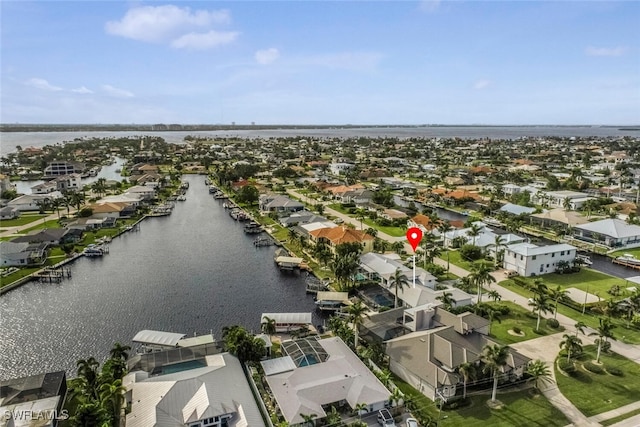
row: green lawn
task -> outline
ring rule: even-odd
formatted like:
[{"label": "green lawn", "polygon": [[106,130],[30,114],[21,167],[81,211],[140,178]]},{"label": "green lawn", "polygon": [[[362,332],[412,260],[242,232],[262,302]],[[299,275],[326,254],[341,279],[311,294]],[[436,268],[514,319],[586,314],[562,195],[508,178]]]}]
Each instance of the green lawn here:
[{"label": "green lawn", "polygon": [[55,220],[51,220],[42,222],[38,222],[38,224],[23,231],[20,233],[27,234],[32,231],[37,230],[48,228],[61,228],[61,226],[58,220],[57,219]]},{"label": "green lawn", "polygon": [[629,286],[626,280],[612,276],[587,268],[581,268],[580,272],[567,274],[560,274],[554,273],[533,277],[523,277],[522,279],[532,284],[537,280],[541,280],[550,288],[555,288],[559,285],[564,288],[568,288],[573,287],[599,296],[603,299],[608,299],[612,297],[606,292],[614,285],[620,285],[623,289]]},{"label": "green lawn", "polygon": [[585,353],[576,364],[577,369],[574,375],[569,377],[559,372],[556,367],[556,377],[559,389],[583,414],[588,417],[618,408],[637,401],[640,394],[640,365],[617,354],[601,354],[601,362],[606,366],[613,366],[619,369],[625,374],[621,377],[611,375],[607,373],[597,374],[586,371],[582,366],[583,362],[595,360],[597,347],[592,345],[585,347]]},{"label": "green lawn", "polygon": [[[630,344],[640,344],[640,330],[633,327],[627,327],[626,321],[615,318],[611,318],[612,323],[617,327],[613,331],[615,338],[623,342]],[[580,311],[564,305],[558,304],[558,313],[562,314],[573,319],[577,322],[582,321],[588,326],[595,329],[599,326],[599,320],[600,316],[594,314],[590,314],[588,311],[584,314]],[[517,285],[511,280],[506,280],[499,283],[502,286],[528,298],[533,297],[533,292],[525,289]]]},{"label": "green lawn", "polygon": [[42,218],[48,216],[48,214],[23,214],[18,218],[10,220],[4,220],[0,221],[0,227],[14,227],[21,226],[25,225]]},{"label": "green lawn", "polygon": [[636,415],[640,414],[640,409],[636,409],[636,410],[626,413],[610,419],[602,421],[599,423],[603,426],[609,426],[632,417]]},{"label": "green lawn", "polygon": [[439,258],[440,258],[446,261],[448,255],[448,259],[450,263],[471,272],[474,264],[480,264],[484,263],[493,269],[493,261],[483,259],[477,260],[472,262],[462,258],[460,252],[456,250],[452,250],[448,251],[443,251]]},{"label": "green lawn", "polygon": [[455,410],[443,411],[439,426],[446,427],[462,426],[467,427],[480,426],[502,427],[525,426],[565,426],[569,422],[561,411],[555,408],[543,395],[531,396],[529,390],[520,391],[498,394],[498,398],[505,406],[501,409],[489,409],[485,402],[490,399],[490,394],[473,396],[471,406]]},{"label": "green lawn", "polygon": [[[535,332],[537,319],[537,315],[512,302],[506,301],[497,303],[491,302],[488,304],[495,305],[507,305],[511,310],[510,314],[506,316],[501,316],[500,321],[494,320],[491,326],[491,336],[505,344],[511,344],[536,338],[545,335],[550,335],[555,333],[562,332],[561,329],[553,329],[548,327],[545,321],[545,317],[553,317],[548,314],[542,316],[540,323],[540,330]],[[519,327],[525,336],[512,335],[507,332],[514,327]]]},{"label": "green lawn", "polygon": [[[384,233],[389,235],[393,237],[401,237],[406,235],[406,230],[400,227],[386,226],[381,226],[377,224],[369,218],[365,218],[362,222],[363,224],[362,228],[366,230],[366,228],[373,228]],[[340,204],[332,204],[328,206],[328,207],[353,218],[360,222],[360,220],[353,215],[348,212],[348,209],[343,208]],[[356,228],[358,229],[361,227],[357,226]]]},{"label": "green lawn", "polygon": [[471,405],[457,409],[443,410],[441,415],[433,401],[418,392],[412,387],[393,375],[393,382],[407,395],[415,396],[415,403],[419,410],[414,412],[418,412],[430,416],[436,421],[440,415],[439,427],[475,426],[482,427],[486,426],[499,427],[528,426],[565,426],[568,422],[562,413],[550,404],[543,395],[532,397],[529,390],[498,393],[498,399],[506,405],[501,409],[492,410],[487,407],[486,401],[490,399],[490,392],[470,397]]}]

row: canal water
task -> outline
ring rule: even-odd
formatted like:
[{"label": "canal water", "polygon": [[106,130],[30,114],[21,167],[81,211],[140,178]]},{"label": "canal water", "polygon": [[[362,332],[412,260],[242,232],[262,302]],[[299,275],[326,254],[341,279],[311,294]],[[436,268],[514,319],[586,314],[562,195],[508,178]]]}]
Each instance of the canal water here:
[{"label": "canal water", "polygon": [[191,175],[183,178],[190,183],[186,201],[178,203],[171,216],[145,219],[141,224],[139,232],[130,231],[111,241],[109,254],[101,258],[81,258],[71,264],[72,278],[57,284],[29,283],[0,296],[0,380],[55,370],[65,370],[74,377],[76,360],[93,356],[102,362],[115,341],[128,344],[137,331],[144,329],[152,329],[191,334],[213,333],[220,339],[223,326],[239,324],[255,331],[259,331],[261,312],[313,312],[315,324],[321,322],[311,295],[305,293],[304,276],[297,273],[280,273],[273,261],[274,247],[255,248],[252,243],[255,236],[245,234],[241,223],[233,221],[219,202],[211,196],[202,176]]}]

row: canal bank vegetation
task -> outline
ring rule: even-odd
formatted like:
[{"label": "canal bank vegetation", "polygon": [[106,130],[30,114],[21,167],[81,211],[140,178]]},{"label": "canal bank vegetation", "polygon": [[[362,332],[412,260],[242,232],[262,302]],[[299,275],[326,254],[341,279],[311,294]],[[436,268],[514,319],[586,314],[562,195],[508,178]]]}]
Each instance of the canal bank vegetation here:
[{"label": "canal bank vegetation", "polygon": [[77,377],[68,381],[67,397],[64,408],[68,411],[69,419],[60,423],[60,427],[85,427],[89,426],[104,427],[119,427],[123,424],[127,409],[125,403],[126,388],[122,385],[122,380],[127,371],[126,362],[129,356],[130,347],[116,342],[110,352],[110,356],[102,365],[93,357],[77,360]]}]

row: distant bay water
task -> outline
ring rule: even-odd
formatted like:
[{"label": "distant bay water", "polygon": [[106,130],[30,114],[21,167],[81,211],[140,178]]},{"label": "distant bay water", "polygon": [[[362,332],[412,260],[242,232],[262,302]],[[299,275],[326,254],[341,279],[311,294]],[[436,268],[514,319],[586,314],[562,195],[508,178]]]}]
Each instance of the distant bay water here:
[{"label": "distant bay water", "polygon": [[17,146],[24,148],[30,146],[39,147],[72,141],[79,138],[110,138],[148,135],[161,137],[171,143],[182,143],[187,135],[204,137],[275,138],[302,136],[324,138],[378,137],[413,138],[451,138],[455,137],[466,139],[486,138],[511,140],[523,137],[608,137],[627,136],[640,137],[640,131],[638,127],[633,128],[601,126],[429,126],[425,127],[351,127],[347,128],[333,127],[312,129],[312,128],[297,129],[293,128],[273,129],[202,131],[160,131],[138,132],[134,131],[94,132],[0,132],[0,146],[3,154],[15,151]]}]

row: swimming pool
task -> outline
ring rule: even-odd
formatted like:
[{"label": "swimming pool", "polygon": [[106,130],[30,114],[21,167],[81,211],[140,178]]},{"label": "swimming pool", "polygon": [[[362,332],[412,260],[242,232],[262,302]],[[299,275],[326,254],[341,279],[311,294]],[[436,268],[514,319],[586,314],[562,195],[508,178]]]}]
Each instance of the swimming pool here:
[{"label": "swimming pool", "polygon": [[309,366],[319,363],[319,362],[313,354],[306,354],[300,361],[298,366],[300,367]]},{"label": "swimming pool", "polygon": [[207,365],[204,359],[196,359],[157,367],[152,371],[152,376],[161,375],[165,375],[184,371],[197,368],[206,367]]}]

